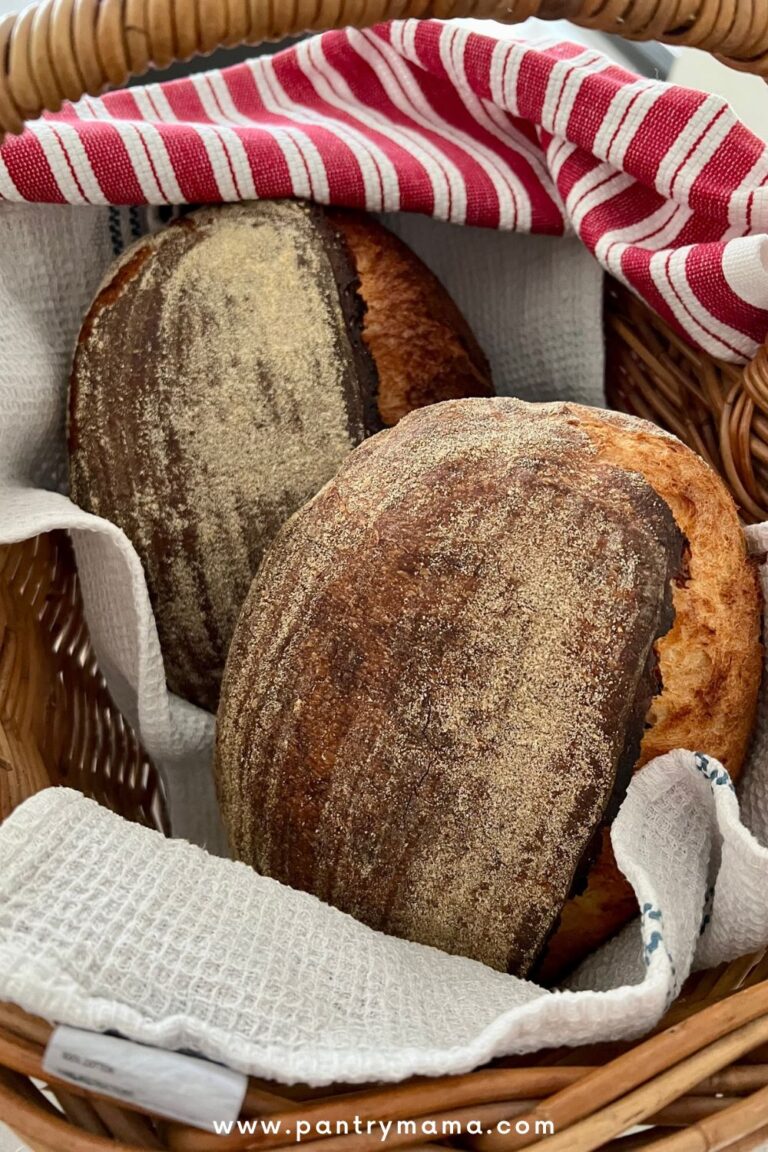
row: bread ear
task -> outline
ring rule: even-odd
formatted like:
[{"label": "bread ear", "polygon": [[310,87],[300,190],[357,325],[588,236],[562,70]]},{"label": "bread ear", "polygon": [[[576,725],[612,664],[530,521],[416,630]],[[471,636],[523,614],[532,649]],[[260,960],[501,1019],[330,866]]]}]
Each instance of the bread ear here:
[{"label": "bread ear", "polygon": [[[703,751],[722,762],[735,781],[739,779],[754,726],[763,660],[760,635],[762,602],[755,568],[747,556],[744,535],[734,503],[722,480],[701,458],[675,438],[643,420],[586,408],[573,409],[573,418],[589,437],[601,459],[626,471],[640,474],[667,504],[687,541],[684,569],[673,588],[675,619],[672,629],[657,641],[661,690],[651,702],[636,770],[653,758],[677,748]],[[535,976],[542,983],[554,983],[614,934],[638,911],[632,889],[616,865],[606,831],[597,857],[587,876],[585,890],[568,901]]]},{"label": "bread ear", "polygon": [[330,210],[329,219],[347,243],[360,280],[360,289],[366,308],[363,324],[364,338],[376,364],[378,377],[377,408],[383,425],[391,426],[413,409],[449,399],[494,395],[490,366],[469,325],[440,281],[406,245],[369,215],[341,210]]}]

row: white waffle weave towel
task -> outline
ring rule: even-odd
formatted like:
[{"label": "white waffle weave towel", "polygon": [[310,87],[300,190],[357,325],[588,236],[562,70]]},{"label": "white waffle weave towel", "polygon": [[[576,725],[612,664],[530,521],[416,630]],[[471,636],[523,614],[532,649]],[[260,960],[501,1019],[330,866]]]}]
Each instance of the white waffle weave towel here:
[{"label": "white waffle weave towel", "polygon": [[710,965],[768,944],[768,854],[740,820],[738,802],[725,772],[707,757],[679,751],[656,761],[634,779],[612,832],[617,859],[635,888],[643,917],[587,962],[568,991],[551,992],[470,961],[375,932],[314,898],[260,877],[246,867],[133,825],[68,789],[49,789],[23,804],[0,829],[0,996],[49,1019],[97,1031],[110,1030],[163,1048],[191,1050],[258,1076],[315,1084],[395,1080],[414,1074],[460,1073],[502,1054],[639,1035],[657,1021],[695,963]]}]

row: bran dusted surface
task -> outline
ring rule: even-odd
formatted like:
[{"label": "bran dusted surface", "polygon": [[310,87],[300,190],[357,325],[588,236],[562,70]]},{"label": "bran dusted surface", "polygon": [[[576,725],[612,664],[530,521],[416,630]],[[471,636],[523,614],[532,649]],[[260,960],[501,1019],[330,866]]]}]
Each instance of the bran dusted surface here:
[{"label": "bran dusted surface", "polygon": [[340,463],[367,431],[365,388],[375,376],[353,328],[361,316],[354,275],[338,240],[315,210],[286,201],[200,211],[126,252],[99,294],[84,327],[73,370],[70,407],[71,489],[76,503],[121,525],[144,563],[171,689],[211,710],[216,707],[221,673],[232,630],[264,547],[288,516],[332,476]]},{"label": "bran dusted surface", "polygon": [[568,406],[531,406],[507,399],[450,402],[422,410],[358,448],[331,483],[287,524],[266,555],[235,632],[221,696],[216,774],[225,819],[236,854],[265,874],[314,893],[375,927],[522,974],[529,970],[554,925],[601,822],[620,800],[639,750],[645,712],[653,692],[652,645],[672,622],[670,579],[680,562],[683,542],[668,509],[642,478],[601,462]]}]

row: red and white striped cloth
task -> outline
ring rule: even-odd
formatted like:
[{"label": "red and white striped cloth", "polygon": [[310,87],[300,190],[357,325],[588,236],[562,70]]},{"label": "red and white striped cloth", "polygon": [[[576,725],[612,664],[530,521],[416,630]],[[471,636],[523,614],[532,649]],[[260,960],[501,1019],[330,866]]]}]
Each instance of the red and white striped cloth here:
[{"label": "red and white striped cloth", "polygon": [[84,101],[31,124],[21,138],[8,138],[0,151],[0,199],[95,204],[214,202],[264,197],[295,196],[377,210],[421,212],[460,224],[554,234],[575,230],[606,270],[628,284],[681,333],[710,354],[737,362],[752,356],[768,331],[768,148],[736,119],[724,100],[636,76],[575,43],[539,45],[479,33],[459,23],[405,21],[361,31],[345,30],[311,38],[275,56],[165,84],[131,89]]}]

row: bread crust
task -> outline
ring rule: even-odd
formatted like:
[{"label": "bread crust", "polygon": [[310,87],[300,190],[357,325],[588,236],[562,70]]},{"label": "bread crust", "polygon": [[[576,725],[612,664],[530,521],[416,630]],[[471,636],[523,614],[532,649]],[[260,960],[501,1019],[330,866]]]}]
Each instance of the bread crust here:
[{"label": "bread crust", "polygon": [[[90,308],[79,337],[70,381],[69,432],[70,495],[80,506],[119,525],[136,547],[146,574],[170,689],[192,702],[214,711],[232,630],[264,548],[288,516],[325,483],[356,444],[381,427],[376,406],[376,372],[362,338],[363,305],[348,249],[318,207],[285,201],[199,210],[133,245],[113,267]],[[295,311],[296,326],[284,322]]]},{"label": "bread crust", "polygon": [[[675,622],[669,633],[657,642],[662,689],[651,704],[636,770],[653,758],[677,748],[701,751],[718,759],[738,781],[754,726],[763,662],[761,638],[762,600],[755,566],[749,557],[737,511],[724,483],[702,459],[674,437],[644,421],[626,416],[573,406],[572,417],[589,436],[600,458],[625,470],[639,472],[667,504],[688,542],[687,577],[674,587]],[[544,984],[559,979],[598,946],[616,933],[638,911],[633,891],[615,863],[608,833],[604,832],[599,856],[589,872],[585,891],[565,904],[558,928],[536,973]]]},{"label": "bread crust", "polygon": [[383,424],[390,427],[410,411],[436,402],[463,397],[488,397],[494,394],[489,364],[465,318],[436,276],[405,244],[370,216],[351,211],[333,210],[327,215],[348,244],[360,281],[362,295],[367,304],[362,333],[376,365],[378,376],[378,408]]},{"label": "bread crust", "polygon": [[218,724],[216,780],[234,854],[267,875],[315,894],[377,928],[468,956],[525,975],[548,936],[601,826],[617,809],[639,751],[645,713],[654,688],[652,642],[672,624],[671,576],[679,570],[683,540],[666,505],[640,477],[603,462],[563,405],[529,405],[504,399],[450,402],[415,412],[358,448],[322,492],[290,520],[269,549],[242,612],[227,664]]}]

